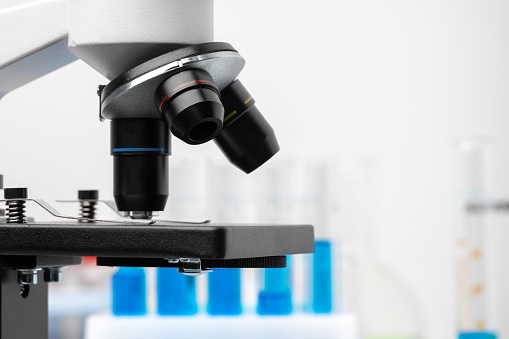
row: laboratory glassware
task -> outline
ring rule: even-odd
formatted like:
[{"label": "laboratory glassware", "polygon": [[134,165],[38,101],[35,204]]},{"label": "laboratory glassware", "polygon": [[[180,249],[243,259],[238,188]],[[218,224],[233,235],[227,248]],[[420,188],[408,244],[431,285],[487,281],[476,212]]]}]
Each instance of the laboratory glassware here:
[{"label": "laboratory glassware", "polygon": [[487,280],[488,268],[487,255],[488,249],[486,245],[487,239],[488,215],[491,205],[488,195],[489,185],[489,164],[491,143],[488,139],[480,138],[470,138],[458,142],[456,146],[456,155],[457,159],[455,172],[457,180],[455,205],[456,215],[456,278],[458,335],[459,339],[495,339],[496,335],[492,318],[489,317],[488,300],[491,291]]}]

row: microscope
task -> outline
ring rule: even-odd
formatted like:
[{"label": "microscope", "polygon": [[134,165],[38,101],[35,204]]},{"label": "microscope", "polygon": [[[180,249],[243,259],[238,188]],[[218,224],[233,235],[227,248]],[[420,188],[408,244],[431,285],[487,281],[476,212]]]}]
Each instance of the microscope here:
[{"label": "microscope", "polygon": [[[7,216],[0,221],[0,339],[47,338],[47,283],[61,280],[61,267],[80,264],[81,256],[96,256],[98,266],[175,267],[183,274],[199,274],[213,268],[257,268],[286,267],[286,255],[314,252],[314,238],[312,225],[240,225],[163,221],[156,218],[158,212],[164,210],[170,189],[168,179],[171,134],[187,144],[199,145],[213,140],[232,164],[247,173],[254,171],[278,152],[279,147],[274,131],[258,109],[252,96],[237,78],[246,62],[231,44],[213,41],[213,0],[40,0],[0,10],[0,97],[33,80],[76,60],[80,59],[108,79],[109,83],[98,88],[100,121],[109,120],[111,131],[110,149],[113,160],[113,180],[115,208],[129,219],[107,221],[91,218],[64,216],[42,200],[29,198],[25,188],[4,188]],[[25,219],[24,208],[25,201],[34,201],[63,222],[36,222]]]}]

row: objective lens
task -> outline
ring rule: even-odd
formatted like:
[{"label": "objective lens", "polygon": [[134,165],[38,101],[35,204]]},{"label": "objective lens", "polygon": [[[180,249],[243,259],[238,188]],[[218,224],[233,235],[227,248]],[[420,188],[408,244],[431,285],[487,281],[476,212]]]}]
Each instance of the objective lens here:
[{"label": "objective lens", "polygon": [[132,215],[149,214],[153,211],[163,211],[167,202],[169,191],[168,157],[170,153],[170,139],[168,126],[162,119],[145,119],[123,119],[111,121],[111,144],[114,163],[114,197],[119,211],[138,212]]},{"label": "objective lens", "polygon": [[212,78],[208,72],[200,69],[189,69],[178,73],[165,80],[158,88],[155,95],[155,102],[163,119],[168,123],[173,134],[188,144],[199,144],[204,143],[212,139],[221,131],[223,123],[224,111],[223,107],[219,98],[219,91]]},{"label": "objective lens", "polygon": [[255,106],[255,101],[239,80],[233,82],[221,92],[221,99],[225,112],[223,130],[214,140],[230,162],[245,172],[250,173],[264,163],[280,150],[274,131],[270,125]]}]

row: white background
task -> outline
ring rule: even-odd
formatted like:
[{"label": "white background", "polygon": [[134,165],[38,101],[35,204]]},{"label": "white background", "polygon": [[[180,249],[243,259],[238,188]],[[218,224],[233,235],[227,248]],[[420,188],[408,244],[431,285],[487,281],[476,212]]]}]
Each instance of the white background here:
[{"label": "white background", "polygon": [[[215,40],[232,43],[248,62],[240,78],[256,99],[258,106],[277,131],[283,155],[308,158],[365,154],[374,158],[376,165],[376,209],[371,211],[377,230],[377,250],[382,261],[392,268],[410,284],[425,314],[426,339],[454,338],[455,332],[453,285],[453,250],[452,213],[454,140],[464,136],[489,136],[493,141],[496,158],[494,194],[501,195],[509,191],[509,182],[504,174],[509,171],[509,119],[507,115],[509,82],[509,1],[319,1],[259,1],[217,0],[216,5]],[[109,153],[109,125],[98,121],[98,99],[95,93],[97,85],[106,81],[83,63],[77,62],[9,94],[0,101],[0,169],[8,186],[28,186],[31,196],[48,200],[74,198],[78,188],[99,188],[103,198],[110,198],[112,169]],[[174,138],[174,158],[183,153],[190,157],[221,156],[213,144],[190,148]],[[499,267],[503,268],[505,255],[503,249],[509,234],[500,228],[493,246],[499,249]],[[507,320],[509,294],[501,290],[498,299],[497,317]],[[497,277],[500,286],[507,285],[507,273]],[[509,334],[508,323],[501,320],[503,334]]]}]

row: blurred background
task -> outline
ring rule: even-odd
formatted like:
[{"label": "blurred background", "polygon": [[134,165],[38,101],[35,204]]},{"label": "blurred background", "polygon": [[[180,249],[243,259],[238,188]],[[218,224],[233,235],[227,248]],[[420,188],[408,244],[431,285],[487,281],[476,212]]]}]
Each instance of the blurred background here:
[{"label": "blurred background", "polygon": [[[503,208],[488,207],[509,197],[509,117],[507,113],[509,105],[509,3],[505,1],[387,1],[215,0],[215,40],[231,43],[248,62],[240,77],[257,102],[258,107],[276,131],[281,149],[269,166],[250,176],[235,172],[233,188],[222,182],[216,168],[228,168],[227,161],[215,145],[190,146],[173,137],[171,199],[162,218],[201,220],[211,218],[224,221],[317,223],[321,238],[333,244],[333,313],[353,316],[343,321],[356,334],[368,338],[453,338],[463,331],[496,332],[500,338],[509,338],[509,294],[503,287],[509,285],[509,246],[509,220]],[[99,123],[97,85],[108,81],[79,60],[4,96],[0,101],[0,169],[7,187],[28,187],[30,196],[52,202],[58,199],[76,199],[77,189],[99,189],[101,199],[112,199],[112,160],[109,154],[109,122]],[[84,314],[111,309],[111,277],[115,270],[88,268],[74,279],[71,267],[64,274],[64,283],[55,289],[52,300],[55,332],[78,328]],[[313,276],[305,273],[312,258],[295,258],[292,279],[293,312],[305,314],[312,303],[307,295]],[[77,298],[93,292],[98,301],[78,315],[74,324],[63,321],[70,313],[57,298],[74,290]],[[266,277],[259,273],[242,273],[243,293],[244,312],[256,313],[257,291]],[[483,240],[472,250],[482,249],[482,268],[464,262],[472,259],[469,237]],[[467,298],[479,279],[486,296],[481,302]],[[45,213],[29,206],[28,214],[38,220],[49,219]],[[266,197],[276,194],[278,207],[268,213]],[[197,282],[198,306],[207,302],[200,292],[207,282]],[[77,214],[78,206],[56,205],[62,212]],[[147,269],[147,286],[154,288],[155,273]],[[235,213],[228,214],[228,201],[240,204]],[[224,189],[231,200],[210,196]],[[197,187],[189,177],[200,177],[203,183]],[[182,201],[193,201],[194,207],[182,207]],[[99,216],[106,218],[109,212],[100,210]],[[107,319],[96,319],[95,327]],[[14,4],[8,0],[1,8]],[[96,290],[77,286],[96,286]]]}]

